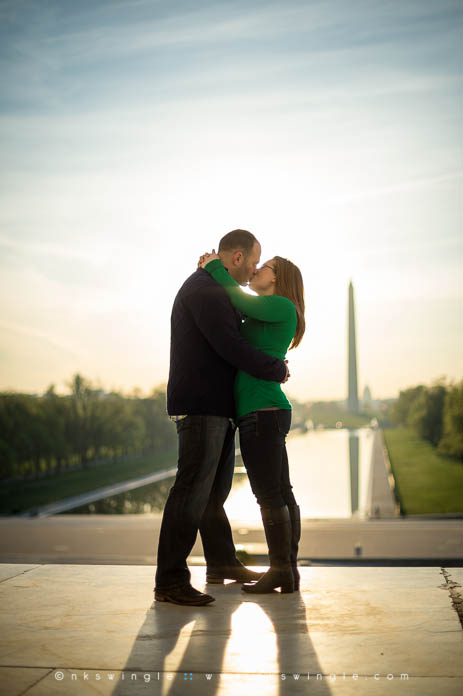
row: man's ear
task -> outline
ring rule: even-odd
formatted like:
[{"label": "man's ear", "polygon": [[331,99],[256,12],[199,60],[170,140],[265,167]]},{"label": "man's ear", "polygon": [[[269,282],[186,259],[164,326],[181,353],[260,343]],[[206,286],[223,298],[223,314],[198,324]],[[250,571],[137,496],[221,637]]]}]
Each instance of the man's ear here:
[{"label": "man's ear", "polygon": [[240,262],[241,264],[243,258],[243,254],[241,250],[237,250],[233,255],[232,260],[233,258],[233,263],[236,265],[240,265]]}]

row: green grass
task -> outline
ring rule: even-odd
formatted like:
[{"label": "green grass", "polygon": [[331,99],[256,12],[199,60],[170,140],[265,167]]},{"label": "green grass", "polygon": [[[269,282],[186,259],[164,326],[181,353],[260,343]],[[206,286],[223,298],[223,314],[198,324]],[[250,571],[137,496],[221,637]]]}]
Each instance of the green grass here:
[{"label": "green grass", "polygon": [[412,430],[405,428],[383,429],[384,438],[388,451],[402,513],[407,515],[420,514],[430,514],[463,512],[463,464],[457,460],[438,454],[431,444],[419,438]]},{"label": "green grass", "polygon": [[0,514],[13,514],[58,501],[65,498],[88,492],[101,487],[152,473],[164,469],[176,467],[176,448],[171,450],[149,455],[137,457],[121,462],[110,462],[90,469],[66,472],[51,478],[26,481],[18,481],[0,485]]}]

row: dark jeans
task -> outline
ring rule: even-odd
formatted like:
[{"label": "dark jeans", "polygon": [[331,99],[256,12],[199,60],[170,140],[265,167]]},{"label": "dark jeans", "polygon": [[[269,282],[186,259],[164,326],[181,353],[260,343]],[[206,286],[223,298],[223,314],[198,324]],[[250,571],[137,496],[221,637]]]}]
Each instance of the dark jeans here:
[{"label": "dark jeans", "polygon": [[178,441],[178,471],[165,506],[159,540],[156,579],[156,588],[163,589],[177,587],[190,582],[190,574],[186,561],[196,540],[198,529],[201,535],[206,560],[208,567],[237,564],[231,528],[223,506],[231,488],[234,469],[234,439],[235,429],[226,417],[195,415],[188,416],[177,423]]},{"label": "dark jeans", "polygon": [[238,422],[241,454],[247,471],[252,490],[260,507],[269,508],[277,508],[287,505],[296,505],[290,481],[286,444],[286,435],[290,430],[292,410],[279,409],[255,411],[240,418]]}]

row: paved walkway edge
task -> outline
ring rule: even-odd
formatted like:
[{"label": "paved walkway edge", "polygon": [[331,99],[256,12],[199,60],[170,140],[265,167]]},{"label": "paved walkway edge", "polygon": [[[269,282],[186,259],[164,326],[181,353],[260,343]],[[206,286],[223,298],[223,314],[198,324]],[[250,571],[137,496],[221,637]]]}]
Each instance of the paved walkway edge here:
[{"label": "paved walkway edge", "polygon": [[383,436],[381,429],[375,430],[372,452],[372,456],[370,472],[367,513],[370,518],[394,518],[400,516],[400,507],[395,498],[395,482]]}]

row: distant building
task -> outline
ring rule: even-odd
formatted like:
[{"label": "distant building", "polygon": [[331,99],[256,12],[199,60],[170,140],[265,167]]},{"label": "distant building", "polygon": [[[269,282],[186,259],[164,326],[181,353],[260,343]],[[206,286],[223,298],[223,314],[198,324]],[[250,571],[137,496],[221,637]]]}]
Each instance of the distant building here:
[{"label": "distant building", "polygon": [[373,405],[373,401],[371,391],[368,385],[366,385],[363,392],[362,401],[362,408],[365,410],[369,410],[371,409]]}]

